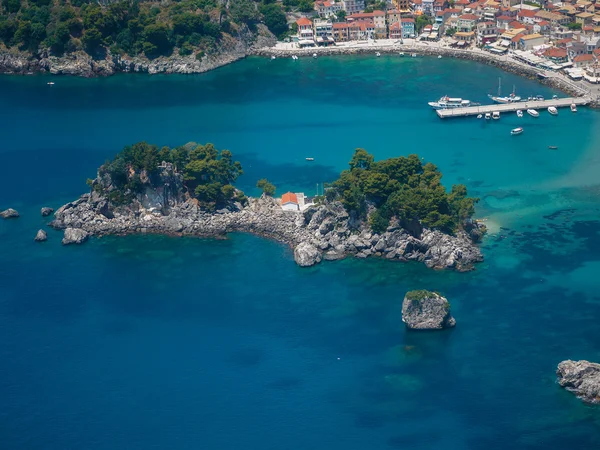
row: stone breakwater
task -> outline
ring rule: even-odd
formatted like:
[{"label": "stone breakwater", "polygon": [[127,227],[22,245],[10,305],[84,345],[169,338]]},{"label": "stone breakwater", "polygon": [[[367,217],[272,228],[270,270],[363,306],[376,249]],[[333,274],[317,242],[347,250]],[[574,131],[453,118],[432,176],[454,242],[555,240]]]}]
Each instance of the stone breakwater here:
[{"label": "stone breakwater", "polygon": [[193,199],[173,205],[166,215],[153,208],[144,208],[138,201],[126,206],[112,208],[106,199],[92,192],[58,209],[50,226],[59,229],[66,229],[70,237],[74,229],[83,230],[88,235],[122,235],[144,233],[190,236],[219,237],[231,232],[246,232],[274,239],[289,245],[294,249],[295,260],[301,267],[311,266],[323,260],[336,260],[351,255],[361,258],[376,256],[391,260],[424,262],[429,268],[465,271],[472,270],[475,263],[483,260],[480,250],[466,233],[461,232],[454,236],[431,230],[424,229],[418,239],[399,227],[391,227],[383,234],[373,234],[364,223],[353,220],[339,202],[309,208],[303,212],[283,211],[275,199],[268,197],[249,199],[248,205],[243,207],[239,204],[228,209],[210,213],[200,210]]},{"label": "stone breakwater", "polygon": [[156,74],[163,73],[167,74],[174,73],[183,74],[202,73],[234,62],[254,53],[255,49],[271,46],[276,43],[276,38],[264,26],[259,25],[255,34],[246,29],[241,30],[236,37],[227,35],[222,38],[214,54],[206,55],[199,59],[194,55],[180,56],[175,50],[171,56],[166,57],[162,56],[151,60],[142,56],[129,57],[113,55],[108,52],[104,58],[96,59],[82,51],[71,53],[60,57],[49,55],[46,51],[34,56],[26,53],[12,50],[0,51],[0,73],[19,74],[48,73],[58,75],[69,75],[86,77],[107,76],[117,73],[139,73]]},{"label": "stone breakwater", "polygon": [[580,88],[555,77],[540,79],[537,75],[541,70],[507,59],[498,57],[488,53],[440,47],[434,47],[399,45],[395,46],[385,45],[371,45],[360,47],[348,47],[338,46],[315,48],[293,49],[282,49],[274,47],[267,47],[256,50],[255,55],[267,57],[290,57],[294,55],[301,57],[310,57],[315,53],[319,56],[352,55],[374,55],[376,51],[385,54],[397,54],[403,51],[408,58],[412,52],[424,56],[440,56],[468,60],[494,66],[500,69],[526,78],[538,80],[540,83],[559,90],[573,97],[583,96],[587,94]]}]

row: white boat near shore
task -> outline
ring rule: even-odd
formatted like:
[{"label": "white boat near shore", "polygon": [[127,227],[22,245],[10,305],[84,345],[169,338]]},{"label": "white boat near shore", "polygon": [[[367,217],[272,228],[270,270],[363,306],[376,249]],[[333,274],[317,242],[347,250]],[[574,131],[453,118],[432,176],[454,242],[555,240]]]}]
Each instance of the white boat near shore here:
[{"label": "white boat near shore", "polygon": [[500,118],[500,112],[498,111],[494,111],[492,114],[492,118],[495,120],[499,120]]},{"label": "white boat near shore", "polygon": [[485,120],[490,120],[491,118],[491,114],[489,113],[485,113]]},{"label": "white boat near shore", "polygon": [[552,115],[558,115],[558,111],[556,107],[552,106],[548,107],[548,112]]},{"label": "white boat near shore", "polygon": [[527,112],[530,116],[535,117],[539,117],[539,112],[534,109],[528,109]]},{"label": "white boat near shore", "polygon": [[523,116],[523,111],[521,110],[517,110],[516,113],[517,117],[522,118]]},{"label": "white boat near shore", "polygon": [[471,106],[471,101],[460,98],[453,98],[446,96],[440,98],[437,102],[428,102],[428,105],[437,110],[440,109],[450,109],[462,107],[466,107]]},{"label": "white boat near shore", "polygon": [[510,135],[518,135],[524,132],[522,127],[517,127],[519,128],[512,129],[510,133],[512,134]]},{"label": "white boat near shore", "polygon": [[575,113],[577,112],[577,108],[576,103],[575,105],[574,103],[570,105],[570,108],[571,112]]}]

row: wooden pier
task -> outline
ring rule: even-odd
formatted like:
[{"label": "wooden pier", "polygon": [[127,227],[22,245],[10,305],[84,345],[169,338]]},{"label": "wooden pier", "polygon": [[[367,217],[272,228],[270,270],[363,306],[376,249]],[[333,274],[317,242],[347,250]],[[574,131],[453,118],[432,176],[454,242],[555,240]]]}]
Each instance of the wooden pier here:
[{"label": "wooden pier", "polygon": [[522,110],[525,114],[527,109],[534,109],[540,112],[547,110],[548,107],[553,106],[557,108],[568,107],[572,104],[578,105],[585,105],[589,103],[590,99],[586,97],[579,97],[575,98],[562,98],[546,100],[539,100],[523,101],[511,103],[474,106],[435,110],[440,118],[458,117],[462,117],[497,112],[501,113]]}]

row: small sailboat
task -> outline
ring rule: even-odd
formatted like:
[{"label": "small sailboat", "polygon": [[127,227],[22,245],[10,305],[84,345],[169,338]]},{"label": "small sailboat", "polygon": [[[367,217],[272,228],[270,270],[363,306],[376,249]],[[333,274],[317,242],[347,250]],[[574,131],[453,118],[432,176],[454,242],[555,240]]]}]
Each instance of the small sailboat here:
[{"label": "small sailboat", "polygon": [[530,116],[535,117],[539,117],[539,112],[534,109],[528,109],[527,112]]},{"label": "small sailboat", "polygon": [[314,161],[314,158],[312,157],[306,157],[306,159],[305,157],[306,161]]},{"label": "small sailboat", "polygon": [[485,118],[486,120],[490,120],[491,118],[491,114],[489,113],[485,113]]},{"label": "small sailboat", "polygon": [[548,112],[552,115],[558,115],[558,111],[556,107],[552,106],[548,107]]},{"label": "small sailboat", "polygon": [[515,87],[513,84],[513,92],[508,96],[502,97],[501,94],[501,78],[499,78],[498,92],[497,96],[494,96],[490,94],[488,96],[491,100],[497,103],[504,104],[517,102],[521,101],[521,97],[516,95],[515,92]]},{"label": "small sailboat", "polygon": [[522,110],[517,110],[516,113],[517,117],[521,118],[523,117],[523,113]]},{"label": "small sailboat", "polygon": [[492,113],[492,117],[495,121],[496,120],[500,119],[500,113],[499,111],[495,111]]},{"label": "small sailboat", "polygon": [[577,111],[577,107],[574,103],[570,105],[570,108],[571,112],[576,113]]},{"label": "small sailboat", "polygon": [[518,135],[523,133],[523,128],[521,127],[517,127],[519,128],[512,129],[510,133],[512,135]]}]

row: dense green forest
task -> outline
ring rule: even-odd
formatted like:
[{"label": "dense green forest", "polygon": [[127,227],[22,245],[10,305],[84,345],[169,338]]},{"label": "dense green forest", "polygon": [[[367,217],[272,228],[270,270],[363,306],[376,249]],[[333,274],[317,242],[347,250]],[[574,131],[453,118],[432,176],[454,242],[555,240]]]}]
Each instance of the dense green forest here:
[{"label": "dense green forest", "polygon": [[[129,201],[142,191],[147,183],[154,187],[162,187],[165,180],[159,176],[162,170],[160,166],[163,161],[172,164],[174,173],[183,174],[183,183],[189,194],[198,200],[201,206],[208,210],[214,210],[224,206],[231,201],[239,201],[245,204],[246,198],[242,192],[235,189],[232,185],[243,172],[240,162],[234,161],[230,150],[218,150],[210,143],[205,145],[189,144],[174,148],[164,147],[160,148],[144,142],[125,147],[112,161],[108,161],[99,168],[99,176],[109,175],[112,185],[108,192],[101,192],[109,195],[110,200],[117,204]],[[103,191],[109,188],[102,183],[97,183],[87,180],[94,190]]]},{"label": "dense green forest", "polygon": [[46,52],[56,55],[82,50],[95,57],[103,57],[108,49],[114,54],[135,56],[144,53],[149,59],[162,55],[171,55],[176,50],[181,55],[195,54],[197,59],[216,50],[219,42],[227,35],[236,36],[242,27],[252,30],[260,23],[264,23],[274,34],[281,37],[289,31],[283,6],[273,0],[263,0],[259,2],[251,0],[188,0],[159,2],[131,0],[124,0],[99,2],[87,0],[1,0],[0,19],[0,40],[6,48],[15,48],[35,54]]},{"label": "dense green forest", "polygon": [[373,156],[363,149],[357,149],[350,162],[350,169],[342,172],[340,178],[325,191],[328,200],[340,199],[348,211],[362,217],[366,217],[369,203],[377,209],[370,214],[370,223],[374,232],[383,232],[389,226],[390,220],[394,217],[398,219],[400,224],[406,227],[412,222],[416,220],[426,227],[447,232],[453,232],[465,226],[474,215],[474,205],[480,199],[468,197],[466,187],[461,184],[452,186],[449,194],[441,183],[442,175],[433,163],[423,164],[418,155],[413,154],[406,157],[393,158],[375,162]]}]

